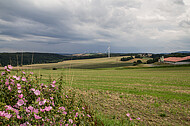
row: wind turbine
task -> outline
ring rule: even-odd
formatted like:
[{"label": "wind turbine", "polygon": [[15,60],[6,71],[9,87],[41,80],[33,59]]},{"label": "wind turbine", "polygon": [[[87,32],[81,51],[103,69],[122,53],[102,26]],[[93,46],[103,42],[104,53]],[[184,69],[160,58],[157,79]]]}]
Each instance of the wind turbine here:
[{"label": "wind turbine", "polygon": [[110,57],[110,47],[111,49],[110,44],[107,49],[108,57],[109,59]]}]

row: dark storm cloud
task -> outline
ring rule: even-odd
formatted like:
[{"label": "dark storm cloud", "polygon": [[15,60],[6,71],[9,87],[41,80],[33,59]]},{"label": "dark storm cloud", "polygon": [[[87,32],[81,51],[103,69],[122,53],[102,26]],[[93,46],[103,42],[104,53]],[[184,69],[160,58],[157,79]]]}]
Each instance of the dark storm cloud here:
[{"label": "dark storm cloud", "polygon": [[189,36],[190,32],[189,28],[190,12],[190,2],[187,0],[157,0],[153,1],[141,0],[75,0],[72,1],[68,0],[0,0],[0,51],[9,50],[32,50],[57,52],[85,52],[85,50],[93,51],[96,50],[104,50],[110,43],[113,47],[115,51],[124,50],[126,49],[131,52],[134,48],[134,53],[136,50],[147,52],[145,51],[154,52],[156,47],[161,52],[169,50],[168,43],[173,43],[173,47],[180,43],[180,47],[186,49],[187,45],[183,44],[184,37],[186,41],[190,40]]}]

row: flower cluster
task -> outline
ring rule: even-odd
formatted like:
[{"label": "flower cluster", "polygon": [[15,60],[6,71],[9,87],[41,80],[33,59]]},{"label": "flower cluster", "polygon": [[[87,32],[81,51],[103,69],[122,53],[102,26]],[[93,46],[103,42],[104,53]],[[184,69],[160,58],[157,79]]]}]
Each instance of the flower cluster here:
[{"label": "flower cluster", "polygon": [[[131,122],[133,119],[130,115],[130,113],[127,113],[126,115],[129,119]],[[137,117],[139,118],[136,118],[136,120],[142,121],[141,118]]]},{"label": "flower cluster", "polygon": [[10,73],[13,66],[9,65],[5,67],[5,71],[1,73],[0,82],[0,97],[0,125],[18,125],[22,126],[33,125],[53,125],[68,126],[72,125],[73,126],[81,124],[86,124],[88,125],[92,123],[92,114],[85,111],[84,104],[75,99],[75,92],[71,90],[67,91],[63,89],[61,78],[58,83],[55,81],[50,82],[52,83],[46,84],[40,83],[39,79],[32,74],[34,73],[27,74],[23,71],[12,76]]}]

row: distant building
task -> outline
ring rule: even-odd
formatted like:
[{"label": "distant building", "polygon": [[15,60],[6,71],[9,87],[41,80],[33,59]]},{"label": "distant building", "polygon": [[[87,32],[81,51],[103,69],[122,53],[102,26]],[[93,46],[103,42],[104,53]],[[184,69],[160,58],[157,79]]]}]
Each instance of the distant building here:
[{"label": "distant building", "polygon": [[163,64],[164,60],[164,56],[162,56],[162,58],[161,56],[159,60],[158,58],[158,62],[162,62]]},{"label": "distant building", "polygon": [[150,53],[143,53],[141,54],[137,54],[141,57],[151,57],[153,55]]},{"label": "distant building", "polygon": [[185,56],[187,57],[172,57],[164,58],[164,62],[166,63],[179,64],[190,64],[190,56]]}]

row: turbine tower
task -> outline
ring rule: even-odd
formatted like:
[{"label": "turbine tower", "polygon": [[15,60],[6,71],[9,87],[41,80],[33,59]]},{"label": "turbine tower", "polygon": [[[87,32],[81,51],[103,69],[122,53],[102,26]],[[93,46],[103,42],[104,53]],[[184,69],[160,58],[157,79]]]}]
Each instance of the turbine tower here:
[{"label": "turbine tower", "polygon": [[107,49],[108,53],[108,58],[110,58],[110,44]]}]

